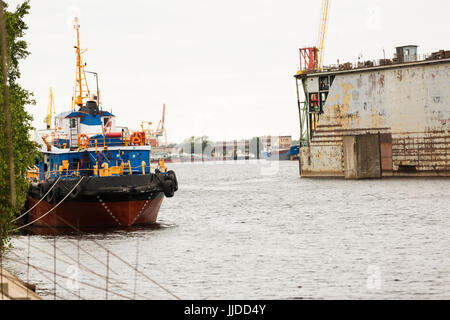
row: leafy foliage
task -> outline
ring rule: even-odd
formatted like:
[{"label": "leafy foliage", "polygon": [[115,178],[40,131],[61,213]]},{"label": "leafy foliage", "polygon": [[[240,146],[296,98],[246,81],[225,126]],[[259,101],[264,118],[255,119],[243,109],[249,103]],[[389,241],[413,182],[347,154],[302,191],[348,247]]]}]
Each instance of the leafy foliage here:
[{"label": "leafy foliage", "polygon": [[[192,136],[186,139],[182,142],[181,147],[179,153],[196,154],[202,154],[206,156],[213,156],[222,153],[222,149],[218,150],[215,149],[215,142],[211,141],[208,136],[204,136],[198,137]],[[263,145],[260,138],[254,137],[249,141],[249,153],[256,155],[258,148],[258,140],[259,142],[259,152],[261,153],[263,150]],[[237,147],[243,152],[245,152],[245,148],[241,147]]]},{"label": "leafy foliage", "polygon": [[212,144],[212,143],[207,136],[197,137],[192,136],[192,137],[185,139],[183,143],[182,142],[182,147],[180,153],[185,153],[192,154],[196,153],[200,154],[204,152],[206,148]]},{"label": "leafy foliage", "polygon": [[[7,37],[8,78],[9,82],[9,100],[11,111],[12,137],[12,142],[6,141],[6,134],[4,108],[4,97],[3,78],[0,73],[0,187],[0,250],[3,250],[9,243],[14,225],[10,222],[23,206],[25,202],[28,185],[25,178],[26,174],[26,170],[28,166],[33,166],[37,155],[37,149],[35,143],[30,140],[29,133],[32,128],[31,123],[32,117],[25,111],[25,105],[35,104],[32,94],[20,86],[17,81],[20,77],[19,62],[29,55],[27,42],[22,39],[25,33],[28,28],[23,19],[29,12],[30,7],[29,0],[28,0],[17,6],[16,11],[8,11],[6,2],[4,2]],[[12,143],[14,156],[16,189],[17,199],[17,207],[13,208],[10,204],[9,199],[9,177],[7,153],[7,144]]]}]

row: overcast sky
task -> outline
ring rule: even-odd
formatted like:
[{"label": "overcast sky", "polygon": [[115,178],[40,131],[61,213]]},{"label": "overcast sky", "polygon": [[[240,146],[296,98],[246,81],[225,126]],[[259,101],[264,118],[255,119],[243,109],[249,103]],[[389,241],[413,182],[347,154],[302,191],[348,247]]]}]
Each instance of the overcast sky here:
[{"label": "overcast sky", "polygon": [[[142,121],[160,121],[163,102],[167,105],[166,127],[169,141],[177,142],[192,135],[207,135],[214,140],[247,138],[258,135],[276,134],[289,135],[298,138],[299,126],[294,75],[299,65],[298,48],[317,44],[321,1],[287,0],[140,0],[115,1],[109,0],[33,0],[30,15],[26,18],[29,28],[26,38],[30,45],[31,56],[21,65],[23,86],[34,93],[37,105],[27,109],[35,117],[34,126],[41,129],[48,104],[49,87],[53,86],[57,112],[69,110],[75,78],[75,32],[72,21],[76,14],[80,19],[81,47],[89,49],[84,56],[88,70],[99,72],[103,106],[117,116],[117,123],[137,129]],[[367,1],[331,0],[330,14],[324,64],[347,61],[357,61],[359,54],[365,59],[380,59],[385,48],[387,57],[392,57],[396,45],[418,44],[420,53],[428,53],[442,49],[450,50],[450,31],[448,19],[450,2],[442,0],[414,1],[389,0]],[[91,91],[95,91],[95,78],[89,78]],[[9,0],[10,8],[22,1]]]}]

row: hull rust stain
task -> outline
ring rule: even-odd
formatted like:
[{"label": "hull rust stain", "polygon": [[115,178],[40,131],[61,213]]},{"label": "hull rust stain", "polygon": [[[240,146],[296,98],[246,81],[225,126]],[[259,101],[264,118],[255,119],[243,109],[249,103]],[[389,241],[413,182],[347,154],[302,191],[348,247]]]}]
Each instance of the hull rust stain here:
[{"label": "hull rust stain", "polygon": [[[422,64],[399,69],[389,68],[370,71],[332,74],[328,73],[331,85],[323,91],[317,83],[325,76],[321,73],[299,78],[298,85],[305,93],[307,104],[311,93],[326,94],[326,100],[322,108],[315,130],[311,130],[309,144],[301,147],[300,158],[301,175],[310,177],[335,176],[344,177],[343,137],[351,135],[380,134],[381,163],[383,176],[450,176],[450,61],[437,64]],[[314,126],[309,121],[309,129]]]}]

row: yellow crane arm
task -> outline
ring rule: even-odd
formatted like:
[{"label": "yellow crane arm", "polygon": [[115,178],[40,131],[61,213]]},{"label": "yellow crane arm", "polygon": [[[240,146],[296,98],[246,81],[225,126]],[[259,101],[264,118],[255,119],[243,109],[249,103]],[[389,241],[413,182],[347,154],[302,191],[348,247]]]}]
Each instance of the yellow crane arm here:
[{"label": "yellow crane arm", "polygon": [[319,33],[318,56],[318,63],[317,67],[319,71],[321,71],[323,66],[323,58],[325,46],[325,42],[327,30],[327,26],[330,0],[322,0],[322,6],[321,17]]},{"label": "yellow crane arm", "polygon": [[44,123],[46,123],[47,129],[51,129],[52,123],[52,115],[55,114],[55,106],[53,93],[52,88],[51,86],[50,89],[49,102],[47,114],[44,120]]}]

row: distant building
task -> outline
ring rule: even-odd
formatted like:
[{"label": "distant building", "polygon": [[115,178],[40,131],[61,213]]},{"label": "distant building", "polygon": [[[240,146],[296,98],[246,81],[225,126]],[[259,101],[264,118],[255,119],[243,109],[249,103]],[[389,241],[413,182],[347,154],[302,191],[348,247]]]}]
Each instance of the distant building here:
[{"label": "distant building", "polygon": [[271,149],[272,142],[271,144],[272,137],[270,136],[265,136],[260,138],[260,141],[262,145],[264,150],[267,151]]},{"label": "distant building", "polygon": [[236,150],[237,154],[242,154],[246,153],[249,149],[249,146],[250,140],[241,140],[237,141],[219,141],[214,143],[213,146],[213,155],[216,157],[229,156],[233,156]]},{"label": "distant building", "polygon": [[292,145],[292,136],[263,136],[265,137],[261,137],[261,142],[263,146],[263,148],[267,151],[281,149],[289,149]]},{"label": "distant building", "polygon": [[153,147],[152,150],[152,154],[166,154],[177,153],[177,148],[173,147],[169,147],[159,146],[157,147]]}]

